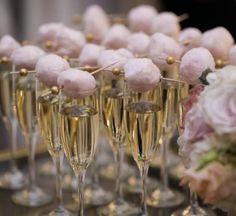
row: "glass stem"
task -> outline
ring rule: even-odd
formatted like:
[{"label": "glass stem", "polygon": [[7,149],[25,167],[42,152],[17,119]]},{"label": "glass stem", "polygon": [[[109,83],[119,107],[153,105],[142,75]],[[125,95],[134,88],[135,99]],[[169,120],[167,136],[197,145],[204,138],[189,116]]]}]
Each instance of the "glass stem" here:
[{"label": "glass stem", "polygon": [[114,158],[116,169],[116,175],[115,192],[115,196],[116,200],[120,200],[121,198],[121,193],[120,195],[121,189],[121,171],[123,162],[124,154],[123,148],[122,145],[118,145],[118,150],[114,152]]},{"label": "glass stem", "polygon": [[63,207],[62,190],[62,170],[63,154],[61,153],[59,153],[55,155],[54,161],[56,168],[56,199],[57,207],[55,207],[59,210]]},{"label": "glass stem", "polygon": [[18,169],[17,168],[16,162],[15,155],[17,144],[17,121],[16,119],[12,119],[10,131],[11,143],[11,154],[10,165],[10,169],[13,173],[14,172]]},{"label": "glass stem", "polygon": [[167,191],[169,187],[168,178],[168,154],[167,156],[168,152],[169,140],[168,138],[164,136],[163,138],[163,142],[161,146],[161,175],[162,189],[163,191]]},{"label": "glass stem", "polygon": [[28,135],[28,158],[29,174],[29,186],[28,184],[29,190],[33,190],[35,186],[35,147],[37,139],[36,133],[35,133]]},{"label": "glass stem", "polygon": [[197,194],[190,189],[190,200],[191,212],[194,216],[195,215],[197,214],[197,210],[199,206],[197,196]]},{"label": "glass stem", "polygon": [[96,153],[94,156],[94,160],[92,164],[91,165],[91,169],[92,177],[91,175],[92,179],[92,187],[96,187],[98,184],[99,179],[98,176],[98,172],[96,170]]},{"label": "glass stem", "polygon": [[146,202],[147,192],[146,183],[148,172],[149,166],[147,165],[142,165],[144,166],[140,167],[140,173],[142,184],[142,193],[141,208],[142,216],[146,216],[148,215]]},{"label": "glass stem", "polygon": [[79,209],[78,216],[84,216],[84,185],[86,170],[82,168],[79,172],[77,176],[78,182],[78,186],[79,202]]}]

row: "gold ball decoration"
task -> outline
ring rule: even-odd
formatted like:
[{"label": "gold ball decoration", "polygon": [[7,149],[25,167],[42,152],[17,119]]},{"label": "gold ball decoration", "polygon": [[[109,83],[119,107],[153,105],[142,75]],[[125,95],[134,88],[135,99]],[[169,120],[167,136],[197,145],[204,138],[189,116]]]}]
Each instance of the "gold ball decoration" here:
[{"label": "gold ball decoration", "polygon": [[79,25],[81,22],[81,16],[76,14],[72,16],[72,22],[77,25]]},{"label": "gold ball decoration", "polygon": [[175,61],[173,57],[172,56],[168,56],[166,59],[166,63],[170,65],[174,63]]},{"label": "gold ball decoration", "polygon": [[3,64],[8,64],[10,61],[11,60],[7,57],[5,56],[1,58],[0,63]]},{"label": "gold ball decoration", "polygon": [[28,40],[23,40],[21,43],[22,46],[25,46],[30,44]]},{"label": "gold ball decoration", "polygon": [[124,20],[119,16],[114,16],[112,19],[112,23],[115,24],[124,24]]},{"label": "gold ball decoration", "polygon": [[56,86],[52,86],[51,88],[51,92],[53,95],[57,95],[59,92],[59,88]]},{"label": "gold ball decoration", "polygon": [[67,56],[63,56],[63,59],[67,61],[68,63],[70,60],[71,59]]},{"label": "gold ball decoration", "polygon": [[21,68],[19,72],[20,75],[23,76],[27,76],[28,74],[28,70],[24,68]]},{"label": "gold ball decoration", "polygon": [[112,69],[112,73],[116,76],[120,75],[121,73],[121,72],[120,68],[115,67],[115,68]]},{"label": "gold ball decoration", "polygon": [[93,42],[94,38],[92,34],[91,33],[87,33],[86,36],[86,40],[88,43]]},{"label": "gold ball decoration", "polygon": [[46,41],[44,45],[47,50],[48,48],[48,50],[52,48],[52,42],[50,41]]},{"label": "gold ball decoration", "polygon": [[225,65],[223,60],[219,59],[217,59],[215,63],[216,68],[219,69],[224,67]]}]

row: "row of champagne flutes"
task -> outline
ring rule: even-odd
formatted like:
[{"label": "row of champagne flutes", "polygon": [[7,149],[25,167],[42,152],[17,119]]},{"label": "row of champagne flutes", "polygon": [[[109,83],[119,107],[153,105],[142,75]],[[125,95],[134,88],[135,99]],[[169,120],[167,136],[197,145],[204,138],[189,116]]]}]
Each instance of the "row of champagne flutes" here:
[{"label": "row of champagne flutes", "polygon": [[[51,198],[34,185],[35,175],[34,158],[35,139],[37,131],[37,122],[39,122],[41,132],[48,147],[49,152],[57,166],[57,191],[58,207],[55,211],[66,211],[63,207],[61,202],[60,169],[63,155],[62,150],[63,148],[69,162],[79,179],[79,189],[82,191],[85,171],[93,159],[95,152],[98,135],[99,115],[102,117],[113,151],[117,167],[117,175],[116,197],[113,202],[99,210],[101,215],[109,215],[110,211],[118,213],[116,215],[133,214],[139,210],[132,207],[121,199],[120,192],[120,171],[122,163],[124,148],[128,149],[133,156],[140,170],[143,184],[143,194],[145,198],[146,191],[145,187],[148,167],[160,144],[165,155],[165,147],[173,134],[176,126],[177,119],[178,103],[179,99],[185,97],[187,93],[187,87],[181,83],[170,81],[163,82],[149,91],[142,93],[132,92],[125,84],[122,78],[110,81],[106,81],[99,76],[98,81],[100,85],[91,96],[76,100],[63,96],[63,89],[62,94],[58,94],[57,88],[49,89],[35,79],[35,73],[31,73],[24,77],[19,73],[12,74],[13,80],[12,84],[13,90],[13,110],[16,108],[18,119],[25,138],[30,141],[28,145],[29,151],[30,178],[28,190],[18,193],[13,196],[13,200],[17,203],[30,206],[47,203]],[[148,201],[151,206],[158,206],[160,199],[160,190],[156,190]],[[146,203],[143,197],[142,208],[142,212],[146,212]],[[80,204],[83,205],[83,192],[80,193]],[[80,206],[81,215],[84,207]]]}]

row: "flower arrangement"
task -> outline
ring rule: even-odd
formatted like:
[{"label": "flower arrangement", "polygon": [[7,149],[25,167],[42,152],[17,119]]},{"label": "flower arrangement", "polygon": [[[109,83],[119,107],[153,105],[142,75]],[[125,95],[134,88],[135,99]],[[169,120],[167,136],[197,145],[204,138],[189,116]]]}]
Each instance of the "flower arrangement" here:
[{"label": "flower arrangement", "polygon": [[185,171],[181,181],[182,184],[188,184],[191,190],[195,192],[202,198],[205,203],[213,205],[223,210],[228,211],[236,206],[236,67],[232,66],[228,66],[220,70],[207,76],[207,79],[210,84],[204,88],[198,85],[192,89],[188,97],[182,103],[184,110],[184,124],[182,133],[178,140],[180,154],[184,160],[186,167],[188,167]]}]

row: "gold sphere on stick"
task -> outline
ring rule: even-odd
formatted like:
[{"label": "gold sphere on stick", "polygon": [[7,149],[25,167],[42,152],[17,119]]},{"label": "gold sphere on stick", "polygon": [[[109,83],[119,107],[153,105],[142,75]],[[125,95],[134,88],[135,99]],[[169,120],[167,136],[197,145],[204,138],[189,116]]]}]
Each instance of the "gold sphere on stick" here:
[{"label": "gold sphere on stick", "polygon": [[57,95],[59,92],[59,88],[56,86],[52,86],[51,88],[51,92],[53,95]]},{"label": "gold sphere on stick", "polygon": [[19,72],[20,75],[23,76],[27,76],[28,74],[28,70],[25,68],[21,68]]}]

